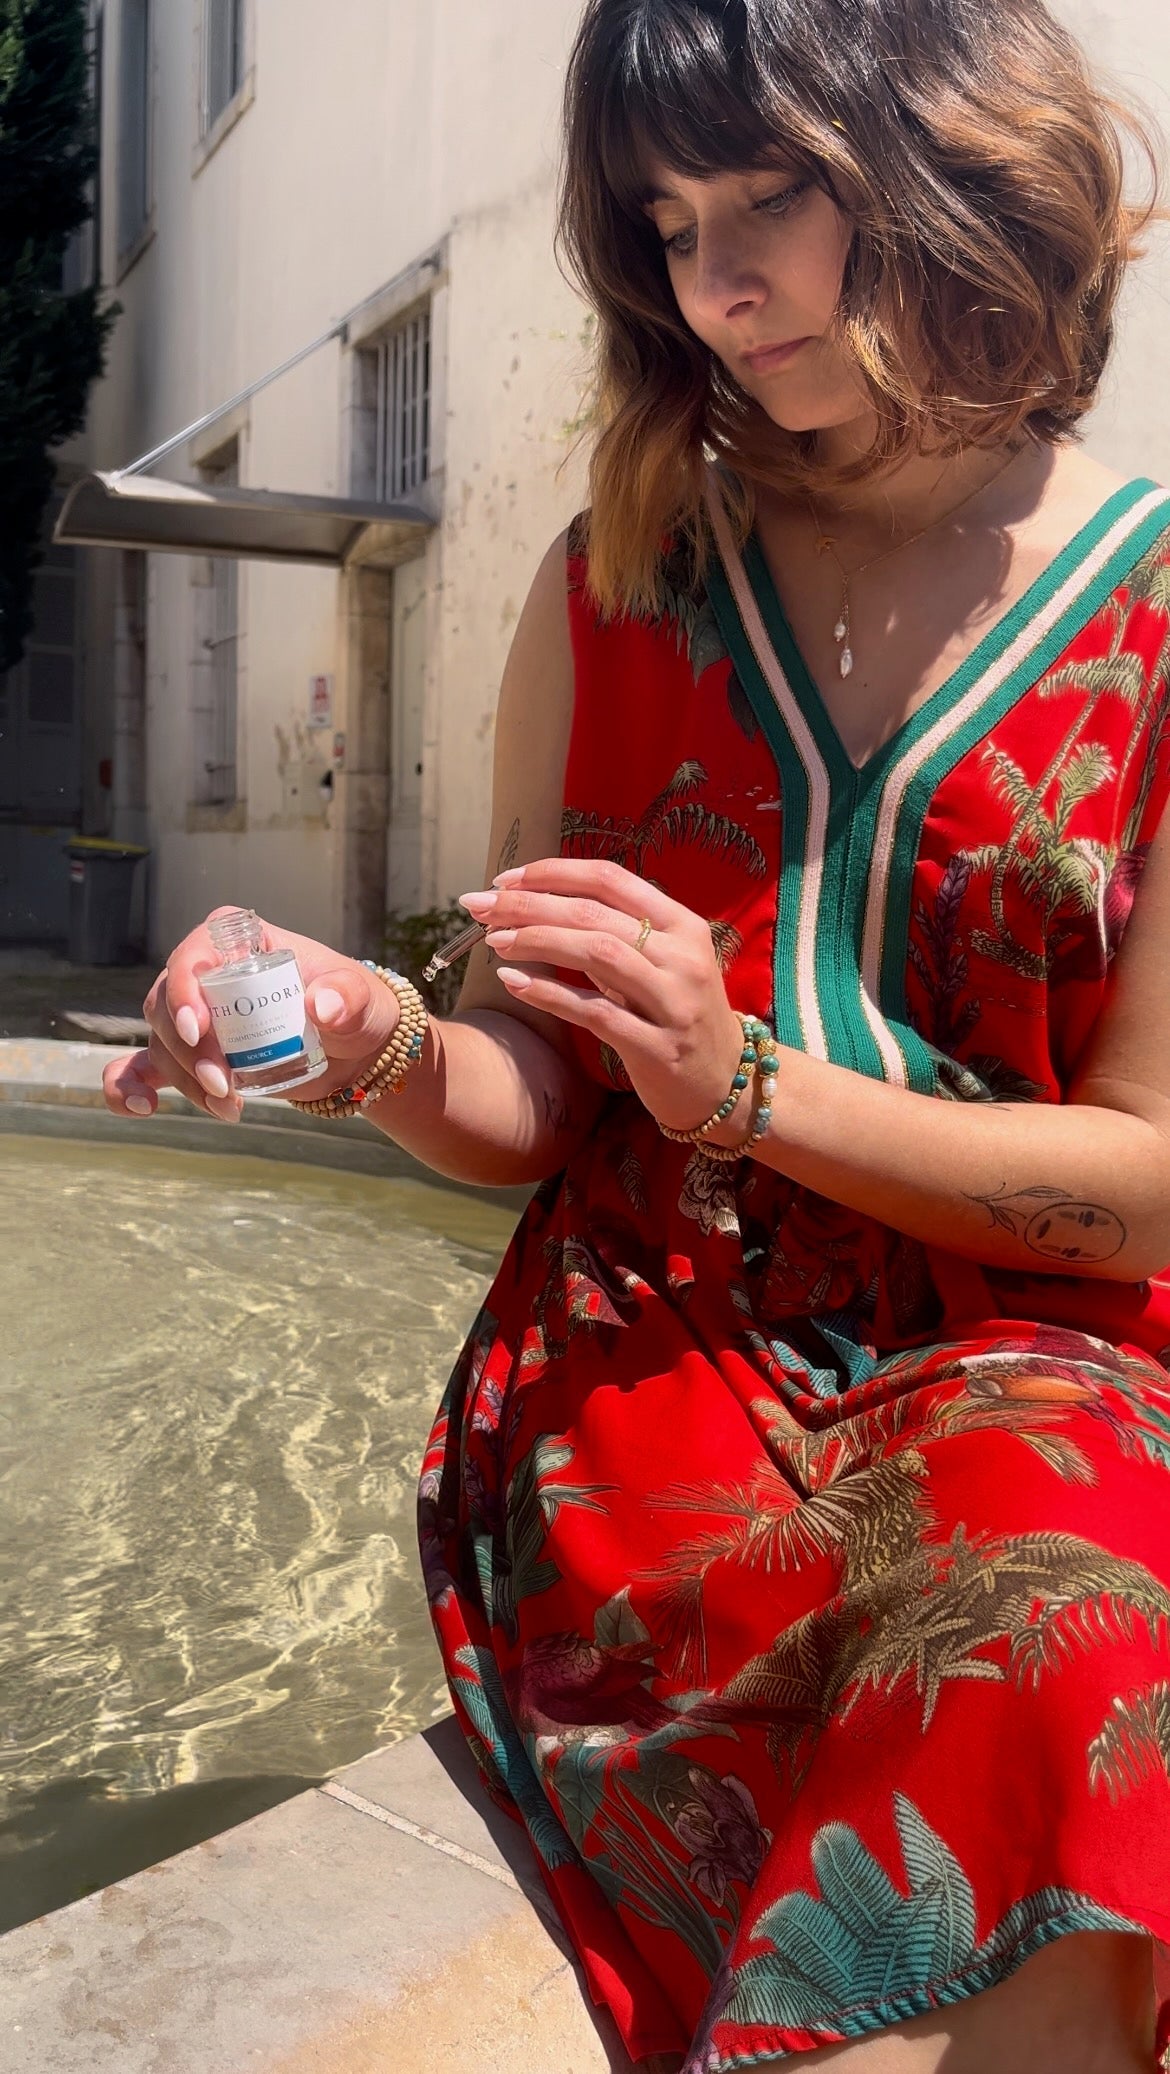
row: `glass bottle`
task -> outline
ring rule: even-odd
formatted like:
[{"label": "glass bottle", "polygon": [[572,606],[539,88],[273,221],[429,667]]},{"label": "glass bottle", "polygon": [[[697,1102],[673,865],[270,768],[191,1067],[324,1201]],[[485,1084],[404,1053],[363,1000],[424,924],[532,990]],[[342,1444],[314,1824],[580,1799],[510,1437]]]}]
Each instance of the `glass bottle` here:
[{"label": "glass bottle", "polygon": [[302,980],[294,952],[289,947],[264,952],[261,924],[253,910],[238,910],[209,921],[208,931],[223,962],[219,968],[199,975],[199,984],[212,1016],[212,1031],[222,1048],[237,1093],[285,1093],[318,1076],[328,1064],[317,1030],[308,1019]]}]

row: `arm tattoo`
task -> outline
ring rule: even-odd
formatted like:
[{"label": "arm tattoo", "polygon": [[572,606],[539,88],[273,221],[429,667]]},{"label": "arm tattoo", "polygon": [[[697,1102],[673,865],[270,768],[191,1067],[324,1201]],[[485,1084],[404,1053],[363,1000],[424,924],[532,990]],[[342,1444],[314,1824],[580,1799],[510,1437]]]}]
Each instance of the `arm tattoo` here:
[{"label": "arm tattoo", "polygon": [[574,1120],[569,1102],[565,1099],[557,1099],[546,1090],[544,1096],[546,1121],[556,1138],[562,1136],[573,1127]]},{"label": "arm tattoo", "polygon": [[1006,1184],[994,1195],[965,1195],[967,1201],[981,1205],[989,1212],[992,1228],[1005,1230],[1039,1256],[1053,1261],[1101,1263],[1117,1256],[1127,1243],[1128,1231],[1116,1213],[1103,1206],[1070,1198],[1059,1189],[1038,1185],[1025,1190],[1008,1191]]}]

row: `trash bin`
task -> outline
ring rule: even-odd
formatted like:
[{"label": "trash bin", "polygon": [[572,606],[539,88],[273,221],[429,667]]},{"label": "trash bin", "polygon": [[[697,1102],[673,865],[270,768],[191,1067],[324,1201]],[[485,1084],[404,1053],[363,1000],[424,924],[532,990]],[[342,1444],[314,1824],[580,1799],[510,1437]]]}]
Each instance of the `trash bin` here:
[{"label": "trash bin", "polygon": [[146,848],[105,839],[77,837],[64,847],[69,861],[70,892],[68,957],[71,963],[86,966],[106,966],[121,963],[126,953],[135,867],[150,853]]}]

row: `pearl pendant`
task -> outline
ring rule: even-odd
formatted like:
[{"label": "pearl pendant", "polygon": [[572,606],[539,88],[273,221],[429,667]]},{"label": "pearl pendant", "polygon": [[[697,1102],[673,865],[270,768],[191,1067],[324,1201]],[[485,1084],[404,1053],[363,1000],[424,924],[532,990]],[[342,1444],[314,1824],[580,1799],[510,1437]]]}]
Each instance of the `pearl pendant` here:
[{"label": "pearl pendant", "polygon": [[854,659],[851,648],[846,646],[841,655],[839,667],[842,679],[848,678],[853,671]]},{"label": "pearl pendant", "polygon": [[842,619],[836,623],[833,631],[835,640],[840,643],[846,640],[848,632],[846,622]]}]

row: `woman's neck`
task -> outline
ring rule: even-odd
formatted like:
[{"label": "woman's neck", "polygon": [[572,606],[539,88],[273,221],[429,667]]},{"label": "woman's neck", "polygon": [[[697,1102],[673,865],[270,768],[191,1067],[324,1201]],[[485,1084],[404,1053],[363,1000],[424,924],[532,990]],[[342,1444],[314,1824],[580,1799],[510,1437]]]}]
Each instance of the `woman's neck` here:
[{"label": "woman's neck", "polygon": [[[936,524],[968,499],[973,507],[983,491],[1002,478],[1014,494],[1019,479],[1034,472],[1024,452],[1027,447],[1042,473],[1049,458],[1042,450],[1019,440],[993,448],[972,448],[947,460],[933,455],[916,455],[881,475],[815,499],[820,521],[863,541],[871,539],[879,544],[909,537]],[[827,466],[841,466],[865,452],[872,434],[849,425],[822,433],[819,445]]]}]

